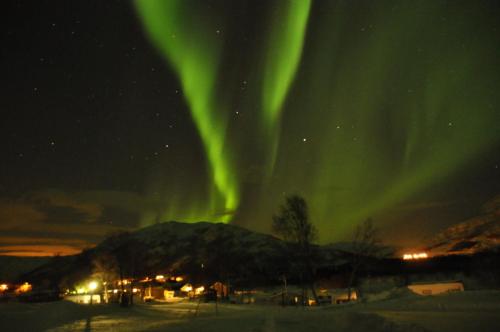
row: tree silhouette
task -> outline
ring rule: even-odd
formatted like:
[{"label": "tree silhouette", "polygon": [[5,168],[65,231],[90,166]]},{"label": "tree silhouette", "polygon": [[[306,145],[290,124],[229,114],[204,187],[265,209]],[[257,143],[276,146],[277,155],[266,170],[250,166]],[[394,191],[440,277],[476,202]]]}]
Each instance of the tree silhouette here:
[{"label": "tree silhouette", "polygon": [[122,292],[120,301],[122,306],[126,306],[133,303],[132,283],[128,283],[130,290],[126,297],[125,294],[124,280],[128,278],[134,279],[144,273],[146,265],[148,264],[147,257],[147,247],[142,242],[138,240],[129,232],[118,232],[107,237],[102,246],[113,257],[117,267]]},{"label": "tree silhouette", "polygon": [[351,271],[348,283],[348,300],[351,301],[351,289],[356,279],[358,273],[361,268],[367,265],[368,261],[379,255],[382,249],[381,242],[378,237],[378,229],[374,226],[371,217],[356,227],[353,237],[352,242],[351,254],[350,259]]},{"label": "tree silhouette", "polygon": [[317,231],[313,224],[309,220],[307,203],[303,197],[296,195],[292,195],[285,198],[285,202],[280,208],[279,213],[273,216],[272,231],[282,238],[288,245],[289,255],[295,262],[298,269],[300,281],[302,285],[303,292],[305,292],[305,284],[308,283],[317,304],[319,304],[318,298],[314,287],[313,250],[313,243],[317,236]]},{"label": "tree silhouette", "polygon": [[104,286],[103,298],[106,303],[108,302],[108,296],[107,287],[112,284],[119,276],[118,269],[118,265],[115,257],[108,253],[103,252],[98,255],[95,255],[92,260],[92,277],[97,279],[101,281]]}]

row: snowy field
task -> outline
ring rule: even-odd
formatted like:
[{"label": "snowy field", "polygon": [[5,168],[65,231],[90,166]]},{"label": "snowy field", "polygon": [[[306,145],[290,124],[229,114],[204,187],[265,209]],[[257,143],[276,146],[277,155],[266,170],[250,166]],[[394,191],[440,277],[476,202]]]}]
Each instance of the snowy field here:
[{"label": "snowy field", "polygon": [[80,305],[66,301],[33,304],[15,303],[0,303],[0,331],[201,331],[205,332],[242,331],[254,332],[287,331],[347,331],[351,332],[362,331],[449,331],[458,332],[462,331],[487,332],[500,331],[500,291],[495,291],[457,293],[432,297],[423,297],[411,296],[363,304],[303,308],[256,305],[219,305],[217,315],[214,303],[202,303],[199,308],[199,314],[195,316],[196,303],[162,304],[137,304],[131,308],[121,308],[116,305]]}]

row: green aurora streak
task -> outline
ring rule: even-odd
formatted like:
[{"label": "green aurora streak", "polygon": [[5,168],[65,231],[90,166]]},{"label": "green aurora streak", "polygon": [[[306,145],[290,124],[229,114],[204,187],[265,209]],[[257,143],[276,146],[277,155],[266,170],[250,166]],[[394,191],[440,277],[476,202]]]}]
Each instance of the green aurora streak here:
[{"label": "green aurora streak", "polygon": [[231,213],[237,208],[239,199],[238,185],[234,168],[231,163],[226,150],[225,141],[226,125],[227,119],[220,110],[222,106],[217,104],[214,93],[221,48],[221,42],[206,31],[215,31],[215,27],[208,26],[202,29],[203,23],[186,14],[186,10],[183,6],[183,1],[175,1],[149,0],[147,1],[136,1],[136,5],[153,42],[163,53],[177,73],[181,82],[184,94],[205,148],[208,160],[210,164],[217,193],[223,200],[221,213],[221,207],[212,196],[211,211],[219,211],[221,221],[230,221]]},{"label": "green aurora streak", "polygon": [[269,168],[267,172],[269,177],[272,173],[279,143],[280,120],[284,102],[291,85],[300,62],[311,4],[311,0],[302,0],[300,1],[288,1],[282,3],[282,8],[278,11],[273,12],[271,20],[271,31],[269,37],[264,70],[264,81],[262,85],[262,107],[265,127],[271,152]]},{"label": "green aurora streak", "polygon": [[[238,207],[239,195],[239,186],[234,167],[227,156],[231,151],[225,144],[227,118],[216,103],[215,85],[222,45],[220,39],[214,38],[207,31],[214,32],[217,28],[205,22],[204,29],[193,27],[201,22],[189,17],[182,1],[136,0],[136,5],[152,41],[162,52],[178,74],[194,121],[202,139],[213,174],[213,182],[224,200],[224,210],[222,221],[230,221],[234,210]],[[311,1],[287,1],[281,10],[273,12],[271,21],[274,25],[269,41],[262,95],[262,109],[267,139],[271,146],[270,168],[267,173],[271,175],[279,140],[279,123],[282,107],[300,61]],[[200,214],[199,207],[195,209],[194,217],[183,214],[185,219],[194,219],[201,217],[213,216],[220,207],[213,204],[209,210]],[[169,201],[166,216],[171,216],[178,206]],[[157,211],[143,218],[145,223],[156,219]]]},{"label": "green aurora streak", "polygon": [[[151,39],[166,57],[178,75],[213,172],[213,182],[224,200],[223,209],[239,211],[235,222],[262,230],[269,229],[270,217],[282,200],[284,193],[300,193],[308,200],[313,221],[317,224],[322,241],[341,238],[351,231],[353,225],[370,216],[382,221],[399,204],[410,202],[416,195],[425,196],[428,200],[443,199],[437,194],[480,157],[494,152],[500,141],[500,102],[497,89],[500,85],[499,42],[494,32],[496,19],[486,8],[473,2],[457,2],[452,9],[446,1],[407,2],[395,1],[372,2],[330,1],[278,1],[271,22],[263,20],[266,43],[253,43],[249,52],[223,49],[219,40],[204,34],[215,29],[204,21],[193,23],[189,9],[179,10],[181,1],[140,1],[136,4]],[[242,100],[241,108],[255,116],[246,118],[246,124],[232,122],[225,107],[217,102],[214,91],[219,67],[232,72],[232,63],[219,63],[223,52],[260,60],[253,62],[253,85],[249,84],[247,93],[253,97]],[[260,188],[258,197],[246,197],[248,184]],[[264,135],[265,149],[251,150],[252,145],[263,140]],[[175,206],[176,211],[190,210],[193,205]],[[203,211],[203,204],[196,202],[196,211]],[[236,25],[227,28],[246,29]]]},{"label": "green aurora streak", "polygon": [[[320,220],[323,238],[338,237],[349,232],[354,224],[372,216],[385,216],[391,208],[423,191],[432,192],[433,188],[446,185],[447,181],[476,157],[489,151],[499,139],[499,101],[494,88],[499,82],[494,47],[490,47],[487,19],[477,27],[470,27],[475,22],[467,21],[468,15],[481,15],[479,8],[457,8],[447,20],[446,2],[412,3],[389,2],[372,6],[371,14],[361,13],[349,2],[332,2],[322,4],[323,15],[317,15],[314,30],[303,60],[306,64],[299,76],[301,91],[295,91],[288,111],[290,115],[284,122],[292,136],[285,133],[284,142],[297,141],[297,131],[311,133],[309,142],[296,150],[301,159],[307,161],[292,166],[287,152],[277,157],[281,162],[276,173],[286,172],[299,186],[288,183],[282,185],[302,192],[310,199],[315,220]],[[303,119],[293,118],[303,110]],[[495,72],[488,72],[488,68],[496,68]]]}]

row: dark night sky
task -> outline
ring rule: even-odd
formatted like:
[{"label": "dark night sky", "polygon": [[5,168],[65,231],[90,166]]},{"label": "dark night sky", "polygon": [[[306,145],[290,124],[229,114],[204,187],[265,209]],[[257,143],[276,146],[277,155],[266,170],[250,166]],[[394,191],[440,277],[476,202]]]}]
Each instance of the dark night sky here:
[{"label": "dark night sky", "polygon": [[480,213],[481,205],[500,193],[500,56],[500,10],[497,1],[424,1],[416,3],[401,1],[231,1],[6,1],[2,21],[2,73],[0,139],[0,253],[23,254],[71,253],[95,243],[108,233],[121,228],[131,229],[164,220],[232,222],[255,230],[268,231],[272,215],[286,194],[299,193],[307,199],[322,242],[346,239],[356,224],[371,216],[391,243],[414,245],[437,230]]}]

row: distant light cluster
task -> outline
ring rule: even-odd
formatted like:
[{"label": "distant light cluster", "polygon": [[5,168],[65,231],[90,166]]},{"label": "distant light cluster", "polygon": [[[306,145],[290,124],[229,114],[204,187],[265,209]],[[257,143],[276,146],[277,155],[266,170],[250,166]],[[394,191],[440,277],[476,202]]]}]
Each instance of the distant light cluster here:
[{"label": "distant light cluster", "polygon": [[426,259],[428,258],[428,254],[426,253],[412,253],[410,254],[404,254],[403,256],[403,260],[411,260]]}]

